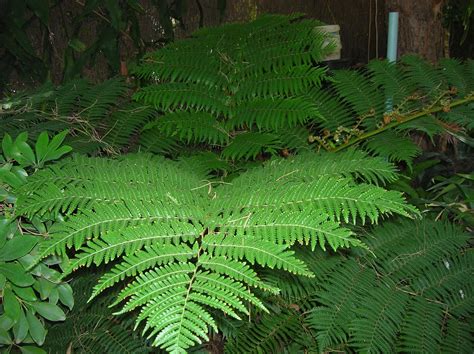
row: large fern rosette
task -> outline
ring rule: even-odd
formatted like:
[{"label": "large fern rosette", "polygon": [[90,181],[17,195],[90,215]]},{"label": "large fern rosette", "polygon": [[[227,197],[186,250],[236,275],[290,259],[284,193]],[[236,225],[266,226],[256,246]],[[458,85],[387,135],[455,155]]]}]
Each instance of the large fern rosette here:
[{"label": "large fern rosette", "polygon": [[405,203],[400,193],[387,190],[379,186],[396,178],[394,167],[382,159],[370,157],[361,151],[350,150],[339,154],[306,154],[290,159],[273,159],[262,167],[254,168],[229,182],[207,180],[195,160],[170,161],[156,156],[139,154],[110,159],[76,156],[35,174],[19,192],[18,212],[28,215],[54,214],[65,220],[53,227],[40,249],[40,259],[52,254],[67,255],[70,248],[75,250],[66,274],[78,268],[112,263],[112,267],[100,279],[93,291],[92,297],[119,283],[126,284],[114,302],[123,304],[118,314],[139,309],[137,324],[144,323],[144,330],[156,345],[173,352],[180,352],[208,338],[209,328],[218,329],[212,314],[217,310],[237,319],[249,313],[249,305],[265,311],[265,307],[253,289],[277,293],[279,289],[262,281],[258,273],[263,268],[280,269],[297,275],[314,276],[303,261],[295,256],[292,246],[296,244],[335,249],[342,247],[364,246],[351,231],[349,224],[369,222],[374,223],[383,215],[394,214],[409,216],[417,211]]}]

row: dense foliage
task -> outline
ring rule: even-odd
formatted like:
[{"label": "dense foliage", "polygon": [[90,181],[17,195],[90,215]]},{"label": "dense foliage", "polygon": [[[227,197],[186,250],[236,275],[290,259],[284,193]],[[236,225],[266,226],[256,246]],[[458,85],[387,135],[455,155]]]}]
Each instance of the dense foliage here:
[{"label": "dense foliage", "polygon": [[42,168],[44,164],[57,159],[69,152],[71,148],[62,144],[67,131],[57,135],[50,141],[46,133],[40,134],[34,148],[27,144],[27,133],[22,133],[14,140],[7,134],[2,141],[2,155],[0,155],[0,171],[2,209],[0,220],[0,290],[2,294],[2,307],[0,311],[0,344],[7,353],[17,345],[23,353],[44,353],[35,346],[44,344],[46,334],[45,321],[63,321],[66,317],[61,304],[72,310],[74,302],[71,286],[61,280],[61,273],[52,266],[62,263],[58,257],[50,257],[37,262],[38,247],[47,230],[54,220],[51,215],[33,216],[27,220],[16,212],[17,195],[14,191],[26,183],[33,168]]},{"label": "dense foliage", "polygon": [[267,273],[265,278],[283,290],[277,297],[268,299],[274,306],[271,313],[254,315],[254,321],[240,329],[237,335],[233,333],[226,347],[226,352],[239,353],[243,347],[247,353],[286,352],[329,352],[333,351],[354,352],[417,352],[468,353],[472,345],[469,323],[472,315],[473,285],[469,278],[474,266],[474,258],[468,244],[470,236],[452,225],[429,218],[423,221],[396,220],[374,228],[362,237],[362,241],[368,245],[370,252],[358,249],[346,255],[328,256],[320,252],[312,253],[299,251],[316,276],[316,281],[304,279],[275,272]]},{"label": "dense foliage", "polygon": [[[411,136],[418,133],[433,143],[446,136],[472,145],[474,63],[449,59],[434,67],[413,55],[394,64],[376,60],[361,70],[328,71],[317,62],[332,48],[325,34],[315,29],[320,23],[295,16],[266,16],[249,24],[203,29],[190,38],[148,55],[133,71],[143,84],[129,101],[131,89],[123,80],[114,79],[95,85],[79,79],[57,88],[45,85],[34,93],[16,95],[1,102],[3,132],[9,132],[2,147],[5,156],[15,157],[20,169],[6,161],[0,177],[3,184],[8,184],[5,202],[16,217],[34,224],[40,219],[44,236],[33,251],[26,272],[52,259],[62,260],[63,277],[72,276],[78,291],[91,287],[95,279],[83,274],[101,272],[87,305],[82,297],[71,321],[54,325],[46,347],[59,352],[61,346],[86,351],[90,348],[111,352],[120,347],[131,352],[146,352],[149,344],[177,353],[213,347],[226,340],[225,352],[320,352],[336,350],[362,352],[420,351],[467,352],[471,346],[469,323],[472,313],[472,285],[468,278],[473,266],[469,237],[461,228],[472,229],[472,171],[422,181],[424,173],[437,167],[439,159],[415,160],[422,152]],[[43,168],[44,163],[70,151],[70,147],[60,147],[63,139],[79,153]],[[147,340],[131,335],[132,318]],[[58,133],[67,128],[71,135],[59,134],[49,142],[43,130]],[[23,168],[27,166],[35,173],[23,180]],[[104,336],[89,334],[92,324]],[[36,140],[34,153],[27,143]],[[117,318],[105,305],[112,304]]]}]

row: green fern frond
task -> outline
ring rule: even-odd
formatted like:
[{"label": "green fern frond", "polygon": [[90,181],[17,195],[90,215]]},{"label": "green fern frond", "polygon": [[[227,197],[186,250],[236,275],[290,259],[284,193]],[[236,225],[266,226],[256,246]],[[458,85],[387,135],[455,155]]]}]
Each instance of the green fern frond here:
[{"label": "green fern frond", "polygon": [[[127,228],[126,230],[119,232],[110,231],[100,239],[88,242],[86,247],[81,248],[81,253],[77,254],[68,266],[66,274],[83,266],[98,265],[104,263],[108,263],[125,254],[124,261],[127,268],[130,264],[130,259],[134,260],[138,263],[144,262],[148,262],[157,256],[155,247],[163,247],[158,256],[168,257],[172,258],[173,253],[177,256],[192,255],[196,253],[186,246],[181,249],[177,249],[168,244],[171,242],[177,243],[181,240],[191,240],[197,237],[197,230],[190,224],[185,224],[162,221],[157,225],[147,225]],[[136,251],[145,248],[146,252]],[[163,262],[170,263],[166,257]]]},{"label": "green fern frond", "polygon": [[302,333],[299,333],[300,329],[298,318],[292,311],[285,311],[271,316],[266,316],[259,322],[248,325],[245,329],[240,331],[239,336],[228,340],[225,347],[225,353],[242,353],[243,347],[246,353],[282,353],[284,347],[295,340]]},{"label": "green fern frond", "polygon": [[364,303],[360,303],[358,308],[355,311],[357,317],[351,321],[352,340],[349,342],[356,350],[369,353],[370,352],[381,353],[393,352],[394,348],[393,344],[396,338],[396,334],[400,328],[405,312],[405,307],[409,299],[408,295],[401,292],[394,292],[385,286],[368,291],[368,301]]},{"label": "green fern frond", "polygon": [[86,91],[83,94],[80,98],[80,106],[82,110],[82,114],[87,120],[97,122],[104,117],[111,108],[117,104],[117,99],[124,95],[126,92],[127,88],[124,84],[123,79],[119,78],[114,78],[103,82],[90,88]]},{"label": "green fern frond", "polygon": [[376,86],[384,91],[385,97],[389,98],[392,105],[398,107],[410,95],[411,95],[416,88],[413,84],[407,77],[400,66],[395,63],[392,63],[386,60],[373,60],[368,63],[367,68],[370,74],[370,79]]},{"label": "green fern frond", "polygon": [[356,121],[356,117],[352,114],[350,109],[342,100],[342,99],[330,91],[321,89],[313,89],[308,95],[314,102],[318,110],[319,114],[314,121],[319,124],[323,128],[329,131],[333,131],[342,126],[352,126]]},{"label": "green fern frond", "polygon": [[[318,21],[303,19],[301,15],[293,16],[263,16],[248,24],[229,24],[210,29],[202,29],[196,32],[192,38],[174,43],[146,56],[142,63],[133,71],[140,77],[147,79],[149,84],[135,93],[134,98],[161,110],[175,118],[184,112],[197,111],[206,112],[207,116],[200,127],[208,126],[210,132],[216,132],[211,136],[196,128],[200,123],[183,123],[182,128],[164,119],[156,120],[155,134],[165,131],[168,137],[172,133],[189,142],[209,142],[229,145],[223,149],[223,157],[229,159],[255,159],[258,154],[265,153],[275,155],[280,148],[279,135],[284,136],[284,130],[301,125],[317,118],[318,112],[313,102],[304,95],[313,87],[320,87],[326,75],[325,69],[313,65],[333,49],[327,35],[317,30]],[[229,130],[228,137],[216,131],[214,122],[220,122]],[[281,139],[286,141],[284,148],[295,149],[307,144],[300,138],[297,144],[287,144],[288,139]],[[261,133],[242,132],[253,127],[257,127]],[[152,132],[147,131],[147,142],[152,141]]]},{"label": "green fern frond", "polygon": [[[465,285],[465,279],[470,277],[473,271],[474,265],[474,258],[472,252],[470,252],[458,258],[449,258],[443,261],[438,261],[430,272],[420,276],[413,284],[414,290],[432,300],[446,299],[449,305],[458,306],[464,301],[469,301],[468,297],[472,288]],[[472,314],[472,309],[468,310]]]},{"label": "green fern frond", "polygon": [[407,314],[403,321],[400,333],[400,342],[401,346],[396,350],[403,352],[417,352],[430,353],[437,352],[442,338],[442,328],[444,308],[439,304],[428,301],[418,296],[407,308]]},{"label": "green fern frond", "polygon": [[109,130],[102,139],[112,146],[117,148],[129,145],[131,138],[139,132],[140,128],[154,116],[155,112],[151,107],[139,105],[135,103],[132,103],[124,107],[121,107],[110,116],[110,126]]},{"label": "green fern frond", "polygon": [[414,143],[409,137],[400,136],[392,132],[387,131],[368,140],[364,145],[365,149],[379,156],[387,158],[390,161],[398,162],[403,161],[411,168],[415,157],[421,153],[421,148]]},{"label": "green fern frond", "polygon": [[[393,191],[387,191],[379,187],[364,184],[354,185],[350,179],[322,178],[305,183],[292,183],[287,185],[281,184],[278,189],[255,192],[238,188],[228,188],[228,194],[218,201],[218,205],[227,204],[228,197],[236,201],[236,209],[241,210],[237,215],[244,217],[257,210],[273,210],[278,209],[291,211],[314,207],[326,213],[330,218],[347,222],[351,219],[355,223],[358,216],[364,223],[367,218],[372,222],[376,222],[381,214],[390,214],[394,213],[408,216],[416,211],[412,208],[407,207],[400,193]],[[282,188],[286,193],[282,195]]]},{"label": "green fern frond", "polygon": [[291,128],[285,128],[271,132],[276,135],[281,142],[282,146],[289,151],[298,153],[304,150],[309,150],[308,139],[310,135],[308,129],[304,127],[299,127],[298,126]]},{"label": "green fern frond", "polygon": [[274,153],[284,147],[281,142],[275,134],[269,133],[262,133],[248,132],[237,135],[231,142],[222,152],[223,157],[234,160],[244,159],[246,160],[253,159],[262,153]]},{"label": "green fern frond", "polygon": [[326,71],[324,68],[320,68],[308,66],[297,67],[291,68],[289,72],[271,72],[261,75],[254,80],[243,81],[238,88],[235,97],[236,101],[249,100],[258,97],[265,98],[270,97],[294,96],[305,93],[310,87],[320,87],[321,83]]},{"label": "green fern frond", "polygon": [[313,212],[306,213],[290,212],[278,212],[267,210],[262,210],[251,214],[246,218],[241,218],[234,220],[230,220],[221,227],[219,231],[229,234],[245,235],[271,241],[278,244],[287,244],[292,245],[296,242],[303,245],[311,245],[311,249],[315,249],[318,244],[324,251],[326,243],[334,250],[343,247],[363,246],[361,242],[353,237],[353,232],[348,229],[340,227],[338,223],[328,220],[326,215]]},{"label": "green fern frond", "polygon": [[175,137],[181,141],[192,142],[205,142],[209,144],[223,144],[228,140],[229,136],[225,129],[212,115],[205,112],[181,112],[177,112],[169,113],[151,122],[144,127],[145,130],[156,127],[166,136],[171,137]]},{"label": "green fern frond", "polygon": [[314,330],[317,341],[321,349],[335,347],[340,343],[347,343],[350,333],[346,325],[354,319],[354,309],[357,303],[357,298],[363,296],[367,290],[373,285],[375,278],[373,274],[362,267],[353,260],[348,260],[344,265],[345,272],[340,272],[335,269],[334,276],[321,283],[322,289],[317,289],[313,294],[315,302],[321,305],[313,308],[306,320],[309,326]]},{"label": "green fern frond", "polygon": [[75,107],[79,104],[81,97],[90,89],[91,85],[86,80],[82,79],[80,80],[73,80],[58,88],[55,95],[55,103],[57,110],[60,115],[66,115],[73,111]]},{"label": "green fern frond", "polygon": [[171,152],[176,152],[179,147],[179,143],[175,138],[164,135],[160,129],[155,127],[143,131],[140,135],[139,140],[140,145],[138,149],[142,152],[161,154],[167,154]]},{"label": "green fern frond", "polygon": [[339,95],[351,106],[356,113],[358,117],[363,119],[363,125],[371,129],[375,128],[376,124],[376,118],[380,118],[385,109],[385,102],[383,93],[380,92],[375,85],[365,78],[363,74],[357,71],[339,70],[334,73],[334,86]]},{"label": "green fern frond", "polygon": [[[397,177],[396,171],[393,165],[389,163],[384,159],[379,157],[372,157],[362,150],[356,149],[350,149],[336,154],[323,152],[318,154],[318,160],[316,164],[314,158],[314,153],[310,152],[305,153],[301,153],[290,159],[273,160],[269,162],[265,168],[265,177],[268,181],[275,180],[284,182],[295,181],[307,181],[322,177],[340,177],[351,178],[377,185],[395,181]],[[238,180],[242,183],[249,183],[260,171],[256,169],[255,171],[249,171]],[[311,176],[308,180],[307,176]]]},{"label": "green fern frond", "polygon": [[275,98],[255,100],[246,102],[235,109],[235,114],[234,118],[230,119],[228,123],[230,127],[235,128],[250,127],[254,125],[261,130],[273,129],[274,130],[302,125],[309,120],[315,118],[318,114],[316,107],[312,102],[301,98],[295,97],[293,98]]},{"label": "green fern frond", "polygon": [[[195,215],[188,206],[186,210],[181,210],[163,204],[142,202],[133,204],[128,203],[95,206],[93,210],[82,210],[82,217],[78,220],[74,219],[68,223],[60,224],[54,229],[51,237],[40,245],[39,257],[43,258],[54,253],[61,254],[65,254],[66,248],[73,247],[77,249],[87,240],[101,233],[116,231],[120,233],[123,228],[132,231],[131,227],[146,225],[161,221],[172,220],[184,220],[193,219]],[[126,235],[122,234],[115,237],[126,237]],[[135,240],[131,235],[131,241]],[[194,213],[198,210],[194,208]],[[169,201],[173,202],[172,197]]]},{"label": "green fern frond", "polygon": [[452,318],[447,321],[447,328],[445,337],[443,337],[439,351],[447,353],[469,353],[472,349],[473,345],[472,332],[472,325],[454,318]]},{"label": "green fern frond", "polygon": [[294,257],[294,252],[288,250],[288,245],[278,245],[271,242],[246,235],[244,236],[209,235],[203,242],[204,248],[215,256],[226,256],[238,260],[245,259],[251,264],[258,264],[267,267],[281,269],[297,274],[308,276],[312,276],[312,273],[308,271],[304,263]]},{"label": "green fern frond", "polygon": [[[448,112],[444,112],[440,115],[441,119],[449,124],[452,123],[460,127],[464,127],[468,130],[474,129],[474,104],[464,106],[456,107],[452,109]],[[458,127],[454,126],[455,130]]]},{"label": "green fern frond", "polygon": [[[299,159],[275,159],[260,167],[249,170],[248,176],[236,177],[229,183],[214,183],[206,179],[207,169],[193,166],[193,158],[176,162],[145,154],[126,155],[111,159],[76,156],[37,173],[19,190],[18,209],[32,216],[52,213],[62,220],[49,229],[48,237],[38,247],[37,258],[43,258],[55,254],[67,256],[70,248],[74,250],[65,274],[80,268],[112,263],[93,290],[92,298],[121,282],[128,284],[118,295],[114,305],[124,302],[117,315],[140,309],[137,324],[144,323],[145,332],[154,344],[168,351],[183,352],[209,338],[209,328],[217,330],[215,310],[237,319],[250,314],[254,307],[267,312],[261,296],[264,292],[277,296],[279,288],[260,275],[260,269],[279,269],[295,274],[310,277],[315,274],[291,247],[296,243],[323,248],[328,244],[332,248],[361,246],[362,242],[355,238],[349,227],[341,226],[339,219],[356,221],[368,219],[375,223],[383,214],[395,213],[410,216],[415,210],[406,204],[400,194],[362,181],[383,182],[395,178],[394,168],[380,159],[368,157],[365,153],[349,150],[339,162],[330,154],[310,154],[300,157],[304,169],[287,179]],[[367,168],[356,171],[357,160],[367,158]]]},{"label": "green fern frond", "polygon": [[406,55],[401,58],[401,62],[406,72],[413,84],[421,89],[424,94],[433,97],[439,94],[439,92],[446,88],[446,86],[443,82],[441,74],[436,68],[429,64],[426,60],[414,55]]},{"label": "green fern frond", "polygon": [[[197,255],[196,250],[191,250],[190,248],[185,246],[161,245],[153,245],[145,248],[145,251],[141,250],[124,257],[122,262],[118,264],[103,276],[99,280],[98,284],[94,289],[93,298],[106,289],[123,280],[127,277],[134,276],[148,269],[165,263],[169,263],[175,260],[181,262],[183,262]],[[79,256],[77,261],[74,261],[69,267],[71,270],[76,268],[80,265],[78,263],[83,261],[83,257]]]},{"label": "green fern frond", "polygon": [[[320,284],[323,290],[314,290],[314,308],[306,319],[307,323],[313,330],[321,350],[344,347],[366,352],[389,352],[400,350],[405,352],[420,351],[432,352],[437,350],[445,340],[445,326],[449,318],[464,319],[472,313],[472,290],[468,274],[472,273],[473,259],[469,252],[463,250],[470,238],[452,225],[428,220],[415,222],[392,222],[375,228],[373,232],[362,239],[374,253],[376,258],[371,255],[339,259],[321,275]],[[411,265],[404,271],[396,274],[397,264],[407,264]],[[466,345],[466,338],[460,338],[458,345]]]},{"label": "green fern frond", "polygon": [[182,108],[189,109],[201,110],[212,113],[228,115],[228,108],[225,103],[225,96],[217,90],[199,84],[181,83],[164,83],[157,86],[150,86],[142,89],[134,94],[134,98],[163,111],[165,111]]},{"label": "green fern frond", "polygon": [[445,77],[447,82],[451,87],[455,88],[459,95],[464,96],[469,93],[469,82],[472,78],[466,68],[459,60],[451,58],[442,58],[439,64],[441,73]]},{"label": "green fern frond", "polygon": [[216,58],[211,55],[210,51],[201,49],[197,47],[186,53],[186,49],[182,49],[176,50],[171,47],[167,51],[167,46],[158,52],[152,53],[144,57],[144,62],[139,66],[134,67],[132,71],[137,77],[145,79],[158,80],[166,82],[180,82],[184,81],[197,83],[212,87],[224,84],[225,77],[214,70],[216,64]]},{"label": "green fern frond", "polygon": [[48,327],[48,334],[43,349],[50,353],[58,354],[67,352],[68,350],[81,353],[93,353],[97,352],[106,353],[117,353],[142,354],[149,353],[152,349],[148,343],[133,330],[132,316],[124,316],[118,317],[113,315],[109,306],[109,299],[116,291],[107,294],[97,299],[92,303],[87,303],[87,296],[97,279],[96,274],[83,274],[70,282],[73,289],[75,302],[74,307],[64,321]]},{"label": "green fern frond", "polygon": [[226,258],[225,256],[217,257],[211,257],[205,254],[200,257],[199,262],[204,268],[223,275],[228,275],[235,279],[243,282],[251,286],[256,287],[276,293],[280,290],[270,286],[262,282],[254,271],[245,263]]}]

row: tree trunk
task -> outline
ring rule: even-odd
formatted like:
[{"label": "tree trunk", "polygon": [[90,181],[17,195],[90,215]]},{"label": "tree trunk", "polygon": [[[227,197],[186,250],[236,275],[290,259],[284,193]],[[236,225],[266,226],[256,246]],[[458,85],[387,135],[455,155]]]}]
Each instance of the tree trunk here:
[{"label": "tree trunk", "polygon": [[442,25],[441,13],[442,11],[444,0],[386,0],[386,6],[387,14],[391,11],[397,11],[400,13],[399,18],[399,28],[398,51],[399,56],[407,54],[417,54],[422,56],[432,63],[436,62],[443,57],[444,49],[444,29]]}]

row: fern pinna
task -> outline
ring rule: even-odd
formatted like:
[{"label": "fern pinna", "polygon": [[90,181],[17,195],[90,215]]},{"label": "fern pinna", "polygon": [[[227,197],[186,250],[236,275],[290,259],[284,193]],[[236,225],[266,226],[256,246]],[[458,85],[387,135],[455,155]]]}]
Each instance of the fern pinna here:
[{"label": "fern pinna", "polygon": [[[48,238],[41,244],[39,258],[54,254],[66,256],[69,247],[76,250],[65,274],[79,268],[113,262],[113,267],[98,281],[91,298],[126,279],[126,285],[113,304],[124,303],[118,314],[141,308],[136,323],[144,323],[144,331],[154,344],[176,354],[208,338],[209,329],[218,330],[211,308],[237,319],[249,314],[249,306],[268,311],[257,295],[259,291],[278,293],[278,288],[262,280],[258,273],[261,268],[281,269],[293,274],[312,277],[313,273],[291,248],[295,244],[334,249],[364,245],[346,225],[355,223],[376,222],[382,215],[395,214],[411,216],[417,211],[406,203],[399,192],[385,190],[381,185],[396,178],[393,166],[379,158],[372,158],[360,151],[351,150],[338,154],[310,154],[292,159],[273,159],[263,166],[253,169],[229,182],[212,182],[193,168],[190,160],[177,162],[142,154],[125,156],[115,159],[91,158],[76,156],[35,174],[19,192],[18,212],[27,215],[54,214],[64,220],[51,228]],[[364,165],[357,163],[363,159]]]},{"label": "fern pinna", "polygon": [[473,254],[469,244],[470,236],[452,224],[427,218],[414,222],[410,220],[395,220],[376,227],[361,239],[370,250],[353,249],[350,255],[328,255],[321,252],[310,253],[300,249],[298,254],[314,272],[316,279],[309,280],[297,276],[267,271],[261,275],[267,282],[282,289],[279,295],[272,295],[266,300],[274,305],[270,314],[256,314],[252,322],[230,333],[225,352],[238,353],[244,348],[246,353],[286,352],[348,352],[381,353],[401,352],[446,353],[470,353],[472,349],[472,340],[470,323],[472,318],[474,287],[470,279],[474,265]]}]

